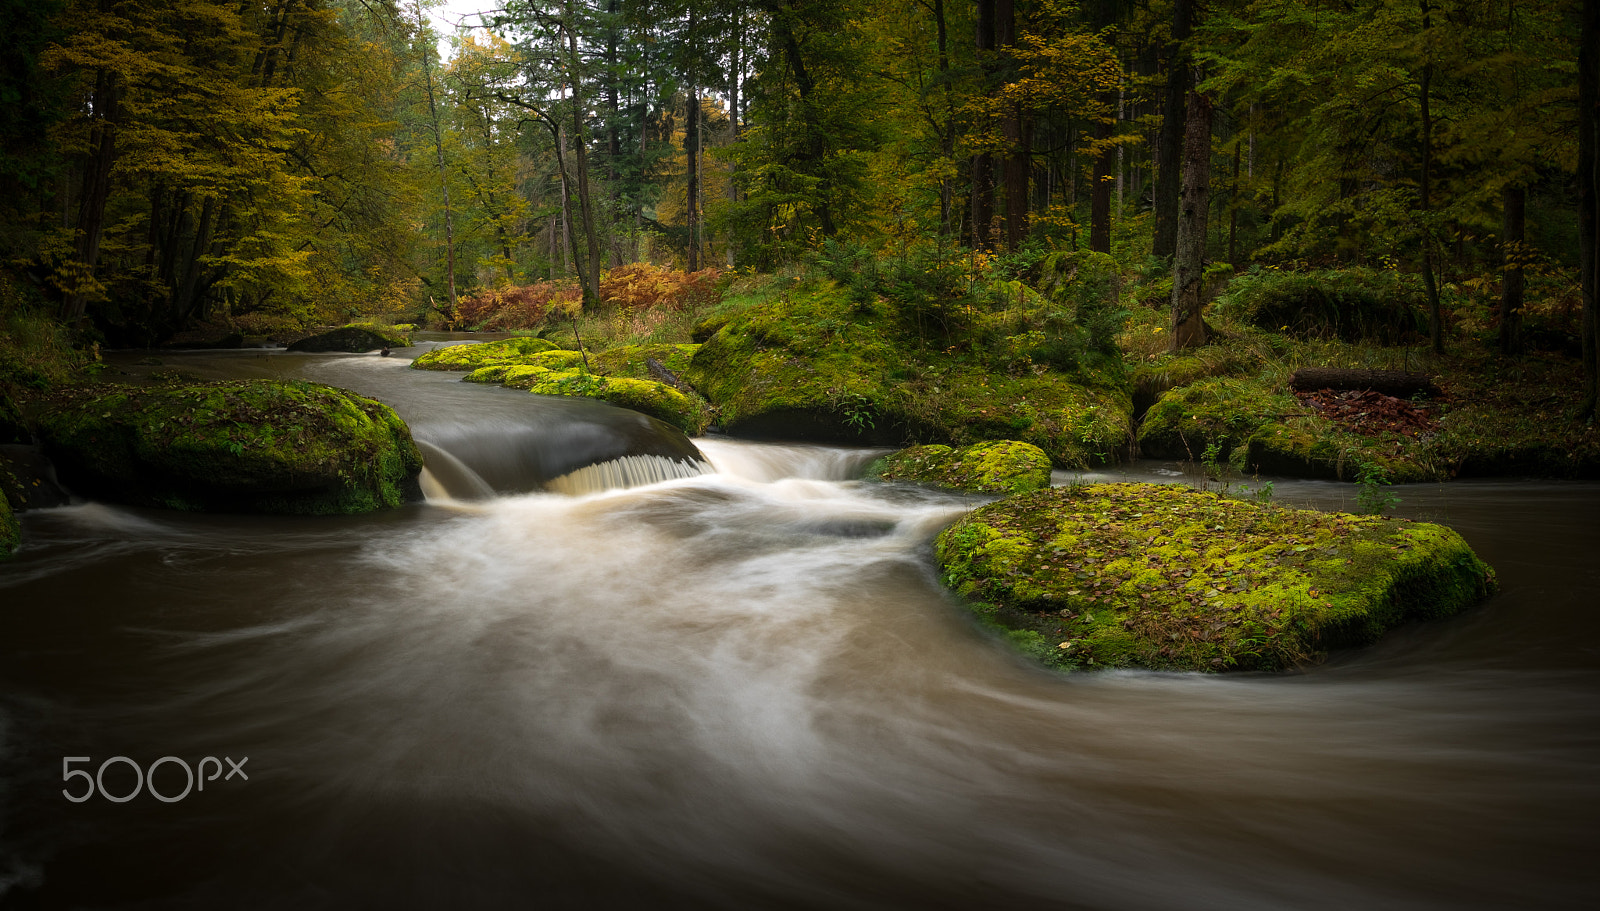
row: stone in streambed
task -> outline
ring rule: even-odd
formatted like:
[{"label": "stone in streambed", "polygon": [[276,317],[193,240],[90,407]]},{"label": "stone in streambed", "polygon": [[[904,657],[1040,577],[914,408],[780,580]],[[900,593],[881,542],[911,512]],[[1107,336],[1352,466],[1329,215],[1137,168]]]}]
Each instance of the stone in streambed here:
[{"label": "stone in streambed", "polygon": [[866,475],[869,480],[907,481],[981,493],[1016,494],[1044,488],[1050,485],[1051,464],[1048,456],[1035,445],[1015,441],[994,441],[954,449],[938,444],[907,448],[878,459],[869,466]]},{"label": "stone in streambed", "polygon": [[287,346],[287,351],[314,353],[334,352],[361,353],[382,349],[409,346],[411,340],[404,333],[367,326],[347,326],[298,340]]},{"label": "stone in streambed", "polygon": [[1448,616],[1486,597],[1495,588],[1494,575],[1457,533],[1443,526],[1379,517],[1279,508],[1173,485],[1109,484],[1046,489],[1001,500],[977,509],[941,533],[935,544],[944,582],[968,600],[973,612],[1023,650],[1054,667],[1140,667],[1181,670],[1275,670],[1316,662],[1331,648],[1369,644],[1400,623]]},{"label": "stone in streambed", "polygon": [[488,366],[526,363],[528,358],[558,348],[554,343],[535,337],[517,337],[497,341],[449,345],[424,353],[413,360],[410,366],[416,369],[448,371],[469,371]]},{"label": "stone in streambed", "polygon": [[93,395],[41,417],[37,429],[66,486],[86,496],[131,504],[197,511],[306,514],[358,513],[395,506],[421,497],[418,477],[423,461],[406,425],[387,405],[337,388],[314,383],[257,380],[162,387],[125,388]]}]

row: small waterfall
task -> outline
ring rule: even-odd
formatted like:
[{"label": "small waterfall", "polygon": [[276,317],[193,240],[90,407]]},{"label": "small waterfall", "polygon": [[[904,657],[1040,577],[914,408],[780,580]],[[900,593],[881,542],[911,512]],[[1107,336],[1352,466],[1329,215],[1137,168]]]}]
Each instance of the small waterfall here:
[{"label": "small waterfall", "polygon": [[586,466],[553,479],[547,483],[548,489],[571,495],[593,493],[611,489],[628,488],[669,480],[694,477],[715,472],[713,466],[701,461],[672,459],[653,455],[630,455]]},{"label": "small waterfall", "polygon": [[424,457],[425,466],[419,479],[425,498],[431,501],[488,499],[494,496],[494,490],[485,480],[451,453],[429,441],[417,439],[416,444]]}]

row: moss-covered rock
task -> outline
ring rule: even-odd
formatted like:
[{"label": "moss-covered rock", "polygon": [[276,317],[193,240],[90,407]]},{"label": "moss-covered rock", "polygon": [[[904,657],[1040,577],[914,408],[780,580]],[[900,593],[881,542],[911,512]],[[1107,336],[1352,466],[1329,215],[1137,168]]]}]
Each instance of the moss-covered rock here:
[{"label": "moss-covered rock", "polygon": [[316,353],[327,352],[361,353],[386,348],[406,347],[410,345],[409,335],[392,327],[383,327],[372,324],[361,324],[342,327],[298,340],[287,346],[288,351]]},{"label": "moss-covered rock", "polygon": [[1275,390],[1258,377],[1208,377],[1165,393],[1145,414],[1138,433],[1141,453],[1149,457],[1201,462],[1214,445],[1214,460],[1245,472],[1334,479],[1354,477],[1363,465],[1375,466],[1393,481],[1421,481],[1441,477],[1437,463],[1427,457],[1426,451],[1396,437],[1370,437],[1348,432],[1306,406],[1284,388]]},{"label": "moss-covered rock", "polygon": [[701,346],[697,344],[647,344],[622,346],[591,354],[589,358],[592,371],[603,375],[639,379],[655,379],[648,367],[647,361],[652,359],[660,363],[672,373],[681,377],[688,368],[692,359]]},{"label": "moss-covered rock", "polygon": [[526,363],[530,356],[557,349],[557,345],[547,340],[533,337],[517,337],[493,342],[471,343],[441,347],[425,353],[413,360],[411,368],[450,371],[470,371],[486,366]]},{"label": "moss-covered rock", "polygon": [[88,496],[129,503],[186,510],[305,514],[360,513],[420,498],[418,479],[423,460],[405,424],[388,406],[337,388],[311,383],[260,380],[162,387],[128,388],[98,394],[42,416],[37,426],[66,486]]},{"label": "moss-covered rock", "polygon": [[1443,526],[1377,517],[1277,508],[1173,485],[1112,484],[1048,489],[1013,497],[979,508],[942,533],[935,544],[945,583],[967,599],[977,615],[1040,660],[1057,667],[1140,667],[1210,671],[1229,669],[1273,670],[1314,662],[1332,648],[1368,644],[1403,621],[1449,616],[1493,592],[1494,574],[1455,532]]},{"label": "moss-covered rock", "polygon": [[710,412],[702,399],[650,378],[644,359],[654,358],[668,365],[684,366],[698,345],[644,345],[623,347],[589,355],[590,373],[581,370],[582,358],[578,351],[554,350],[526,356],[522,362],[479,367],[463,379],[473,382],[495,383],[540,394],[594,398],[654,416],[693,436],[704,432],[710,421]]},{"label": "moss-covered rock", "polygon": [[[1017,354],[1007,337],[990,344],[994,329],[976,317],[971,331],[933,331],[911,305],[881,298],[860,299],[830,281],[819,281],[738,313],[698,350],[684,377],[719,409],[720,422],[728,431],[755,436],[891,444],[912,440],[960,445],[999,439],[1019,440],[1039,446],[1057,465],[1076,466],[1106,461],[1131,439],[1131,400],[1122,376],[1084,362],[1071,374]],[[950,344],[953,332],[961,344]]]},{"label": "moss-covered rock", "polygon": [[598,399],[656,417],[691,435],[702,433],[707,426],[708,416],[701,403],[670,386],[654,381],[586,374],[575,370],[547,371],[537,377],[529,375],[527,388],[533,394],[587,397]]},{"label": "moss-covered rock", "polygon": [[1050,486],[1051,463],[1048,456],[1035,445],[1014,441],[996,441],[954,449],[938,444],[914,447],[899,451],[872,462],[867,471],[867,478],[890,481],[908,481],[982,493],[1017,494]]}]

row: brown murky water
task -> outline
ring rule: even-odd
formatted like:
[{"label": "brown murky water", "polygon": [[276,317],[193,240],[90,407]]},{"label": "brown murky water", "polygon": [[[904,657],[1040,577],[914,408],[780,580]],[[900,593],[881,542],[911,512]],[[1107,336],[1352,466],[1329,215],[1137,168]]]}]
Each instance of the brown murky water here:
[{"label": "brown murky water", "polygon": [[[5,907],[380,908],[676,907],[1195,908],[1589,908],[1600,884],[1600,485],[1507,481],[1399,488],[1402,514],[1450,522],[1499,570],[1501,595],[1451,621],[1413,626],[1301,674],[1226,677],[1124,672],[1059,676],[1030,667],[976,629],[936,583],[927,542],[976,499],[852,481],[867,453],[713,440],[698,442],[719,473],[579,497],[537,493],[426,503],[380,516],[320,520],[181,515],[88,503],[26,515],[27,548],[0,569],[0,902]],[[403,372],[397,359],[319,357],[249,368],[301,373],[387,398],[428,438],[479,466],[526,464],[534,436],[583,439],[594,414],[518,416],[531,397]],[[92,773],[114,755],[148,769],[160,757],[247,759],[243,773],[175,800],[69,801],[85,780],[63,781],[63,756]],[[1276,499],[1333,508],[1354,503],[1349,485],[1278,481]],[[134,789],[132,765],[112,763],[101,779],[113,797]],[[172,761],[150,776],[168,796],[182,791],[186,774]],[[1172,466],[1139,465],[1126,474],[1159,481]],[[518,468],[489,486],[514,489]]]}]

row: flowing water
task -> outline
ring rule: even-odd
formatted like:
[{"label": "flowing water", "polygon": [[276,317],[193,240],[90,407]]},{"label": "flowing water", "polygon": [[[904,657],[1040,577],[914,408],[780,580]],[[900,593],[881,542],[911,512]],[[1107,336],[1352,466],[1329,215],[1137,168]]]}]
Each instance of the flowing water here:
[{"label": "flowing water", "polygon": [[[436,500],[353,519],[199,516],[85,503],[25,514],[27,547],[0,570],[0,905],[13,907],[364,908],[696,907],[869,908],[1589,908],[1600,885],[1600,611],[1600,485],[1504,481],[1399,488],[1402,514],[1452,523],[1499,572],[1501,594],[1453,620],[1412,626],[1300,674],[1228,676],[1111,672],[1059,675],[1032,668],[976,628],[936,581],[930,538],[981,499],[855,480],[870,451],[699,439],[716,472],[578,496],[522,491],[580,461],[560,453],[658,447],[668,460],[677,442],[613,442],[633,416],[405,371],[399,358],[210,356],[195,369],[308,375],[390,400],[427,443]],[[162,757],[247,759],[240,772],[175,800],[111,801]],[[1278,481],[1276,499],[1337,509],[1354,501],[1350,485]],[[63,781],[63,756],[92,773],[114,755],[96,797],[74,804],[85,780]],[[183,791],[185,774],[175,760],[149,776],[169,796]],[[1138,465],[1116,476],[1161,481],[1172,466]]]}]

